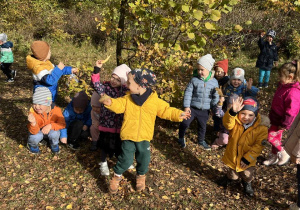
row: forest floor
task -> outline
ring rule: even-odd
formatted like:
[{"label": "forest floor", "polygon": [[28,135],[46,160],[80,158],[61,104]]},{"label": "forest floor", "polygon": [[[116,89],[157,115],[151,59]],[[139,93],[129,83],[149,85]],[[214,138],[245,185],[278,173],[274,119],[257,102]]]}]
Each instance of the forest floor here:
[{"label": "forest floor", "polygon": [[[98,164],[100,157],[99,151],[95,152],[89,152],[90,142],[82,142],[82,149],[75,152],[60,143],[61,153],[54,157],[47,146],[41,146],[41,155],[34,155],[29,153],[26,144],[28,135],[27,126],[27,116],[32,100],[32,76],[24,65],[15,64],[18,73],[14,83],[4,83],[5,77],[1,72],[0,85],[0,209],[7,209],[287,209],[290,203],[295,202],[297,190],[295,165],[289,164],[281,167],[277,166],[263,166],[262,162],[270,150],[270,144],[266,147],[258,159],[256,175],[253,184],[255,196],[250,198],[244,194],[240,183],[225,189],[216,184],[216,180],[225,175],[226,168],[222,163],[221,159],[224,152],[224,148],[214,151],[204,151],[196,143],[196,123],[194,122],[187,133],[188,147],[182,150],[177,143],[178,130],[179,124],[157,119],[153,141],[151,141],[151,160],[146,181],[146,190],[140,193],[135,191],[135,169],[125,172],[119,191],[116,195],[109,195],[108,186],[109,177],[101,177]],[[261,101],[262,113],[267,114],[275,87],[271,85],[267,90],[262,90],[259,96]],[[214,137],[211,118],[207,130],[207,141],[212,142]],[[112,168],[116,162],[115,157],[108,161],[112,173]]]}]

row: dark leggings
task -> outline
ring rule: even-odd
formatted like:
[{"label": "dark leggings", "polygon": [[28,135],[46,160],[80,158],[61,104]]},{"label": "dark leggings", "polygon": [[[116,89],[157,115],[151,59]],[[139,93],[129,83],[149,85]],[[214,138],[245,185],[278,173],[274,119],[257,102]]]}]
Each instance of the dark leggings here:
[{"label": "dark leggings", "polygon": [[11,72],[10,67],[12,63],[1,63],[1,69],[3,72],[7,77],[9,79],[13,78],[12,74],[12,70]]},{"label": "dark leggings", "polygon": [[87,139],[89,135],[89,129],[85,131],[82,130],[84,123],[83,122],[79,120],[74,120],[76,121],[71,122],[67,131],[68,133],[68,142],[70,143],[74,143],[80,141],[82,139]]}]

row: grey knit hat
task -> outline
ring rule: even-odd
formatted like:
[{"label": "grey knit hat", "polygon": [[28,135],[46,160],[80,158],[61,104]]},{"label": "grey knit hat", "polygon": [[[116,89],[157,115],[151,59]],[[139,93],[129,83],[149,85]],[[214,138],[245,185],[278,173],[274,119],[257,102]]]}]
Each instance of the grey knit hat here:
[{"label": "grey knit hat", "polygon": [[37,104],[41,105],[50,106],[52,102],[52,95],[49,89],[45,87],[39,87],[35,89],[33,96],[33,104]]},{"label": "grey knit hat", "polygon": [[269,36],[270,36],[274,39],[276,35],[276,32],[273,30],[269,30],[266,35]]},{"label": "grey knit hat", "polygon": [[203,56],[196,62],[199,64],[209,71],[211,71],[214,65],[215,61],[212,56],[211,54],[207,54]]},{"label": "grey knit hat", "polygon": [[7,40],[7,35],[5,33],[1,33],[0,36],[0,41],[6,42]]},{"label": "grey knit hat", "polygon": [[245,73],[244,69],[240,68],[237,68],[233,69],[233,71],[231,77],[230,75],[230,80],[237,79],[241,80],[243,83],[244,79]]}]

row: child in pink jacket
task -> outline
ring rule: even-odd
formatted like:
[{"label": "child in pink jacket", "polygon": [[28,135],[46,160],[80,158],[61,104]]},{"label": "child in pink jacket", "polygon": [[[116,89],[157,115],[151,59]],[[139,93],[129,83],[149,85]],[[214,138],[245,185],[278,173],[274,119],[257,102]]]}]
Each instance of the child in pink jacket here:
[{"label": "child in pink jacket", "polygon": [[272,145],[272,150],[267,160],[262,163],[265,165],[272,165],[277,163],[280,166],[285,164],[289,161],[290,157],[284,149],[281,142],[283,132],[290,129],[291,126],[300,109],[300,83],[299,85],[300,77],[300,61],[293,61],[282,65],[279,70],[279,77],[280,81],[277,89],[274,95],[269,116],[271,122],[271,126],[268,133],[268,140]]}]

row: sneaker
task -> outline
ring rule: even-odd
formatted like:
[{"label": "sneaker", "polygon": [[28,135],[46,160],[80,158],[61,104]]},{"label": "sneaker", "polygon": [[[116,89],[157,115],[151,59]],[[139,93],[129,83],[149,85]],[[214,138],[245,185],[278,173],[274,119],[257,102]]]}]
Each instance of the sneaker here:
[{"label": "sneaker", "polygon": [[278,155],[276,154],[270,153],[268,157],[263,163],[264,165],[268,166],[272,165],[277,164],[279,159],[278,160]]},{"label": "sneaker", "polygon": [[109,170],[107,162],[101,162],[99,163],[100,167],[100,174],[104,176],[109,176],[110,173]]},{"label": "sneaker", "polygon": [[264,83],[264,88],[268,88],[268,83]]},{"label": "sneaker", "polygon": [[246,182],[243,180],[242,179],[242,184],[244,188],[244,192],[248,195],[252,197],[254,196],[254,191],[251,185],[251,182]]},{"label": "sneaker", "polygon": [[277,164],[280,166],[284,165],[288,163],[290,159],[290,157],[285,150],[282,150],[279,155],[279,160]]},{"label": "sneaker", "polygon": [[29,146],[31,145],[27,144],[27,147],[32,154],[40,154],[40,151],[38,146],[33,147],[35,146]]},{"label": "sneaker", "polygon": [[79,144],[77,143],[69,143],[68,146],[70,149],[75,150],[79,150],[80,148]]},{"label": "sneaker", "polygon": [[136,178],[136,191],[140,192],[145,189],[145,182],[146,176],[144,175],[137,175]]},{"label": "sneaker", "polygon": [[185,148],[186,147],[186,143],[185,138],[179,138],[178,141],[179,145],[180,143],[181,148]]},{"label": "sneaker", "polygon": [[258,87],[259,88],[261,89],[263,87],[261,82],[260,84],[259,82]]},{"label": "sneaker", "polygon": [[294,203],[289,206],[289,210],[300,210],[300,207],[298,207],[297,203]]},{"label": "sneaker", "polygon": [[17,71],[16,70],[12,70],[11,73],[13,80],[16,76]]},{"label": "sneaker", "polygon": [[116,194],[118,190],[120,181],[122,180],[122,176],[120,176],[114,175],[114,176],[110,181],[109,190],[111,194]]},{"label": "sneaker", "polygon": [[135,168],[133,164],[128,168],[128,170],[133,169]]},{"label": "sneaker", "polygon": [[92,141],[90,148],[90,151],[96,151],[98,149],[97,145],[97,141]]},{"label": "sneaker", "polygon": [[39,144],[39,145],[46,146],[47,146],[48,142],[47,144],[47,141],[44,139],[40,141]]},{"label": "sneaker", "polygon": [[15,79],[11,78],[6,81],[7,83],[11,83],[15,81],[13,80]]},{"label": "sneaker", "polygon": [[55,145],[50,145],[51,150],[53,154],[58,154],[60,152],[59,145],[57,144]]},{"label": "sneaker", "polygon": [[203,147],[204,150],[211,150],[211,147],[204,141],[197,143],[202,147]]}]

